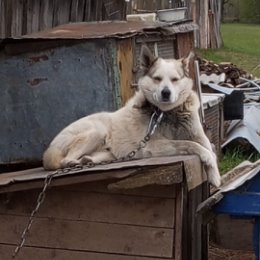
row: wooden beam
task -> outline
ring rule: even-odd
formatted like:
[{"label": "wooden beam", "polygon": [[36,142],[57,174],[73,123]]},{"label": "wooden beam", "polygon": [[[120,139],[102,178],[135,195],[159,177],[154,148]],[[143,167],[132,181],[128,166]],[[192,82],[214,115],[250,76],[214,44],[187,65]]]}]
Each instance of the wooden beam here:
[{"label": "wooden beam", "polygon": [[162,166],[156,167],[149,169],[144,170],[146,169],[141,170],[141,172],[134,176],[119,181],[111,184],[107,187],[112,190],[129,189],[144,187],[144,186],[156,184],[161,185],[169,185],[183,182],[183,169],[182,165],[178,164],[180,165],[174,165],[170,167],[166,167]]},{"label": "wooden beam", "polygon": [[[172,258],[173,250],[173,229],[163,228],[158,227],[156,228],[150,227],[103,223],[62,219],[56,218],[35,218],[34,223],[30,230],[30,237],[25,241],[25,246],[29,246],[53,249],[64,249],[76,251],[93,252],[102,252],[106,253],[139,256],[148,256]],[[0,215],[0,234],[0,243],[11,244],[16,244],[19,239],[24,227],[28,221],[28,217],[5,215]]]},{"label": "wooden beam", "polygon": [[120,75],[120,82],[122,105],[124,105],[129,98],[134,94],[134,90],[131,86],[133,75],[133,71],[134,62],[133,64],[134,56],[133,43],[133,39],[129,38],[129,39],[119,41],[118,44],[118,50],[117,59]]},{"label": "wooden beam", "polygon": [[[134,256],[118,254],[108,254],[100,252],[91,252],[77,251],[65,249],[49,248],[34,247],[30,247],[24,246],[26,247],[22,248],[18,255],[15,259],[18,260],[32,259],[43,260],[66,260],[71,259],[84,260],[88,259],[91,260],[95,259],[96,260],[151,260],[150,257]],[[15,245],[4,244],[0,244],[0,248],[1,260],[10,260],[13,253],[15,249]],[[154,260],[166,260],[166,258],[157,258],[151,258]],[[169,260],[174,258],[167,258]]]}]

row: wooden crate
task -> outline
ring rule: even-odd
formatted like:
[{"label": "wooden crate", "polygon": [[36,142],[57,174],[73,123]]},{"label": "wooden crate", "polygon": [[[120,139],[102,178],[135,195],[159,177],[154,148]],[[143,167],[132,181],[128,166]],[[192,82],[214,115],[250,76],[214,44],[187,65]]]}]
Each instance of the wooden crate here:
[{"label": "wooden crate", "polygon": [[203,105],[205,122],[207,135],[210,140],[212,144],[214,144],[216,151],[218,155],[221,153],[221,144],[224,138],[224,128],[223,107],[223,103],[224,95],[220,94],[209,94],[203,93],[202,97],[202,101]]},{"label": "wooden crate", "polygon": [[[53,259],[58,260],[74,259],[103,260],[124,260],[173,259],[178,260],[185,259],[190,260],[207,259],[207,228],[202,226],[200,218],[195,215],[197,206],[207,195],[205,177],[202,171],[201,164],[197,156],[186,156],[184,157],[176,157],[154,158],[103,166],[61,174],[53,180],[52,187],[48,192],[44,202],[34,220],[24,246],[19,253],[16,259],[37,260]],[[0,250],[1,260],[11,259],[12,254],[28,221],[29,215],[34,208],[42,183],[42,178],[48,174],[41,169],[33,169],[25,171],[1,174],[0,179]]]}]

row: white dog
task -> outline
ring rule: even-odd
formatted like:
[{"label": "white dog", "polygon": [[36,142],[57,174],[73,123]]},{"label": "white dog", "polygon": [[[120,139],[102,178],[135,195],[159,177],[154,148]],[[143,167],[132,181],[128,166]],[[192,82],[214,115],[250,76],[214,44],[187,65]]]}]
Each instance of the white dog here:
[{"label": "white dog", "polygon": [[118,159],[125,157],[132,151],[137,149],[142,139],[146,136],[148,127],[151,117],[155,110],[159,111],[163,111],[162,121],[157,128],[144,148],[138,150],[134,158],[141,158],[155,156],[167,156],[176,155],[197,154],[204,164],[210,183],[215,186],[219,186],[221,181],[218,169],[216,157],[212,150],[211,145],[203,130],[200,120],[198,111],[200,103],[196,94],[192,89],[193,82],[188,76],[188,68],[190,56],[178,60],[157,58],[153,56],[149,49],[143,45],[141,52],[141,69],[142,75],[138,82],[138,89],[135,94],[128,102],[125,106],[114,112],[103,112],[90,115],[80,119],[63,129],[54,139],[44,154],[43,159],[44,168],[50,170],[72,166],[89,162],[98,163]]}]

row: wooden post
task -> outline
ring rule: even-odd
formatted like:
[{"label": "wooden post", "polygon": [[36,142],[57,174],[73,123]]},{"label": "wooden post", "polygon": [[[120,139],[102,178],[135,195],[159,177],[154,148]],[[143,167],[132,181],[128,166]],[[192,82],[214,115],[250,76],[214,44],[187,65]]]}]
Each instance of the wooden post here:
[{"label": "wooden post", "polygon": [[253,243],[255,254],[255,258],[256,256],[255,260],[259,260],[260,254],[260,217],[256,217],[255,220],[253,235]]},{"label": "wooden post", "polygon": [[118,66],[120,74],[120,89],[122,101],[122,105],[125,104],[128,99],[133,95],[134,91],[134,90],[131,86],[133,75],[132,69],[133,67],[133,60],[134,56],[133,45],[133,40],[129,38],[125,40],[119,41],[118,46],[118,51],[117,58]]}]

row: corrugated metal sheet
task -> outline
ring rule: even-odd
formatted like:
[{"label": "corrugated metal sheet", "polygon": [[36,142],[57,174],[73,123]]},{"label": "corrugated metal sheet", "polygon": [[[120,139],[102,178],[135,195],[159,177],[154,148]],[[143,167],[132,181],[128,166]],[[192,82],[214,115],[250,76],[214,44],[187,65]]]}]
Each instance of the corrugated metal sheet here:
[{"label": "corrugated metal sheet", "polygon": [[1,108],[0,119],[1,124],[0,131],[0,164],[12,162],[40,161],[43,151],[54,136],[65,126],[79,118],[91,113],[103,110],[113,110],[116,108],[114,95],[114,85],[112,60],[109,41],[101,39],[97,42],[89,41],[75,44],[68,47],[64,46],[33,53],[26,53],[15,56],[6,56],[0,52],[0,76],[1,80],[0,89],[1,94],[0,99],[0,104]]},{"label": "corrugated metal sheet", "polygon": [[244,116],[243,120],[237,121],[233,120],[228,130],[227,131],[227,136],[226,140],[222,145],[222,147],[228,146],[231,142],[241,138],[247,140],[260,154],[260,119],[259,115],[260,111],[260,104],[256,103],[247,103],[249,104],[244,104]]}]

